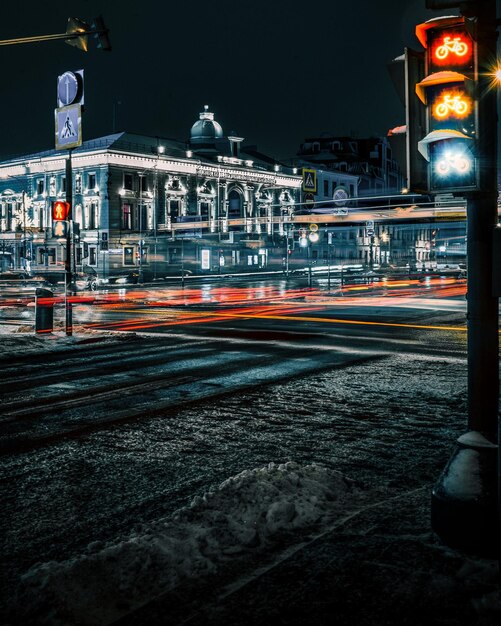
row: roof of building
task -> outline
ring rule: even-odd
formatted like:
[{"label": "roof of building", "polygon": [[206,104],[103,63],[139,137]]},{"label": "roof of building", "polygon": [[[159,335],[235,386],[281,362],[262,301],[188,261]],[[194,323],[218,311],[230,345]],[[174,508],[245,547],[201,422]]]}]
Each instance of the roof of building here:
[{"label": "roof of building", "polygon": [[[153,137],[131,133],[123,132],[117,133],[94,139],[84,141],[80,147],[74,149],[73,154],[79,154],[99,150],[107,151],[112,149],[140,154],[150,153],[156,155],[162,152],[158,149],[163,147],[164,153],[173,157],[186,158],[186,151],[187,147],[185,143],[176,140],[159,137]],[[5,160],[1,163],[5,164],[28,160],[67,154],[67,150],[60,150],[52,149],[35,153],[18,155]]]},{"label": "roof of building", "polygon": [[[151,154],[153,156],[161,155],[177,159],[185,159],[193,156],[198,160],[210,163],[219,162],[232,165],[240,165],[244,163],[257,169],[268,171],[279,167],[278,161],[272,157],[263,154],[258,151],[256,146],[239,146],[244,139],[236,136],[224,137],[221,125],[214,119],[214,115],[205,104],[204,110],[199,114],[199,120],[191,127],[190,140],[186,142],[157,136],[153,137],[134,133],[120,132],[89,140],[83,142],[81,146],[72,150],[75,155],[96,151],[119,151],[136,154],[143,156]],[[53,149],[30,154],[16,155],[0,162],[2,166],[28,161],[67,155],[68,151],[64,149],[60,150]]]}]

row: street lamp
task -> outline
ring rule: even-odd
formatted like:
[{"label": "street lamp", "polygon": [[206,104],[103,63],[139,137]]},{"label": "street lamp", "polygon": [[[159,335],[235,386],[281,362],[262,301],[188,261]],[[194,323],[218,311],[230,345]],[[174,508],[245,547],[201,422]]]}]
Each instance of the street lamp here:
[{"label": "street lamp", "polygon": [[388,232],[384,230],[381,234],[381,242],[385,244],[386,251],[385,249],[384,253],[384,265],[389,264],[390,260],[390,236]]},{"label": "street lamp", "polygon": [[[291,232],[290,228],[287,226],[285,230],[286,238],[285,262],[285,269],[286,279],[290,278],[289,277],[289,258],[291,251],[290,245],[289,243],[289,239]],[[295,231],[292,231],[292,234],[294,237],[293,232]]]},{"label": "street lamp", "polygon": [[138,174],[139,178],[139,187],[138,210],[138,218],[139,236],[138,245],[139,255],[138,282],[141,283],[143,282],[143,271],[142,267],[143,259],[143,249],[144,243],[142,238],[143,234],[143,214],[144,210],[143,201],[143,179],[144,179],[146,170],[144,170]]},{"label": "street lamp", "polygon": [[181,283],[183,290],[184,288],[185,275],[184,268],[184,238],[182,238],[181,241]]}]

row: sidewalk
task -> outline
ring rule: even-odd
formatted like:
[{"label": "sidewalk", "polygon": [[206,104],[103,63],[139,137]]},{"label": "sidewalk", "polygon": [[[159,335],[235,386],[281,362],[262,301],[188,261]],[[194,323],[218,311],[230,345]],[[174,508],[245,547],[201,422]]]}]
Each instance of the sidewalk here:
[{"label": "sidewalk", "polygon": [[192,626],[227,625],[250,626],[271,624],[293,626],[353,625],[362,626],[399,625],[433,625],[498,626],[501,619],[501,600],[497,578],[497,562],[470,557],[445,547],[431,531],[429,520],[430,486],[424,487],[366,509],[287,557],[277,565],[250,579],[248,583],[234,590],[229,586],[226,594],[208,586],[197,590],[196,600],[188,588],[164,597],[118,622],[122,626],[145,624],[188,624]]}]

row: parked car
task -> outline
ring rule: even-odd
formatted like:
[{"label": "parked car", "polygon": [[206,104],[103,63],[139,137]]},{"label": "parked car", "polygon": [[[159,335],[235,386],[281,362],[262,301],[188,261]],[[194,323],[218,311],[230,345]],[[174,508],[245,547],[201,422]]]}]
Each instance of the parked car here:
[{"label": "parked car", "polygon": [[139,280],[139,273],[135,271],[128,272],[123,274],[108,276],[110,277],[100,277],[94,269],[92,268],[85,267],[83,272],[77,275],[74,280],[77,290],[89,290],[94,291],[102,287],[105,287],[113,285],[132,284],[137,284]]}]

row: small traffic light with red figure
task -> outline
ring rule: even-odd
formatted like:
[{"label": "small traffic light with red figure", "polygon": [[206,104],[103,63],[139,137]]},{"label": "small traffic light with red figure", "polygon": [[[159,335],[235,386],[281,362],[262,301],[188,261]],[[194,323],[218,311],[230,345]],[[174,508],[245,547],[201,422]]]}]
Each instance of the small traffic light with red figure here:
[{"label": "small traffic light with red figure", "polygon": [[67,221],[70,211],[70,202],[58,201],[52,201],[52,221]]}]

